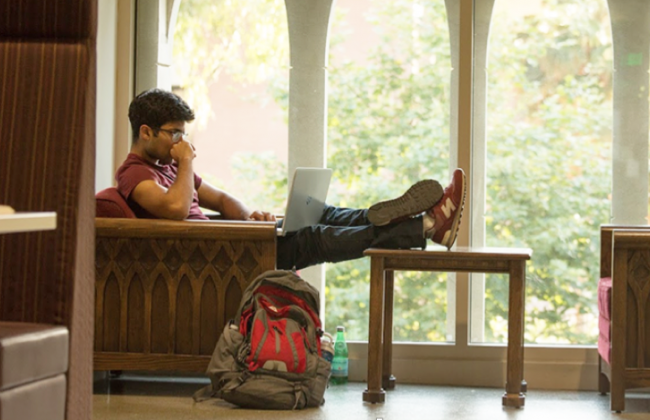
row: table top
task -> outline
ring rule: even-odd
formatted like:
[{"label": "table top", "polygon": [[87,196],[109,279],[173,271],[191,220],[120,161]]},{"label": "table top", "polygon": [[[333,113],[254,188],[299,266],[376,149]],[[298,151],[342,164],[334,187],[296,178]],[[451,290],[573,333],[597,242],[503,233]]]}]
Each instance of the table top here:
[{"label": "table top", "polygon": [[[528,248],[501,248],[479,247],[459,247],[449,251],[442,247],[423,250],[416,249],[410,250],[369,249],[364,252],[365,256],[371,257],[371,272],[375,263],[379,263],[378,268],[382,271],[393,271],[397,270],[406,271],[440,271],[463,272],[494,273],[510,273],[512,278],[512,272],[522,274],[522,268],[532,256],[532,250]],[[523,279],[523,275],[517,278]]]},{"label": "table top", "polygon": [[364,255],[372,257],[410,258],[414,257],[424,259],[438,260],[443,259],[447,260],[452,259],[466,259],[477,258],[517,260],[529,260],[532,255],[532,249],[528,248],[509,248],[487,247],[458,247],[451,250],[447,250],[441,246],[434,248],[428,248],[425,250],[414,249],[410,250],[399,250],[370,248],[365,251]]},{"label": "table top", "polygon": [[17,212],[19,213],[7,214],[0,214],[0,234],[37,231],[52,230],[56,229],[56,212]]}]

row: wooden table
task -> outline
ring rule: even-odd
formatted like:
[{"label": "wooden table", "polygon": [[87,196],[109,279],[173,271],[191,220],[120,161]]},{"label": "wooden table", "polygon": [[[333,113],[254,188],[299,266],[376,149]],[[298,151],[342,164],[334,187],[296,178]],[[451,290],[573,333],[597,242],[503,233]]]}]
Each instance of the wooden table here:
[{"label": "wooden table", "polygon": [[17,212],[19,213],[7,214],[0,214],[0,234],[52,230],[56,229],[56,212]]},{"label": "wooden table", "polygon": [[433,271],[456,272],[501,273],[509,274],[509,298],[507,360],[507,379],[506,388],[502,400],[503,406],[522,407],[525,401],[526,386],[523,377],[523,346],[525,287],[525,266],[532,254],[531,249],[495,248],[458,248],[453,251],[367,249],[363,254],[371,258],[369,319],[368,368],[368,387],[363,394],[363,401],[374,403],[385,402],[385,389],[392,389],[396,380],[391,376],[394,271]]}]

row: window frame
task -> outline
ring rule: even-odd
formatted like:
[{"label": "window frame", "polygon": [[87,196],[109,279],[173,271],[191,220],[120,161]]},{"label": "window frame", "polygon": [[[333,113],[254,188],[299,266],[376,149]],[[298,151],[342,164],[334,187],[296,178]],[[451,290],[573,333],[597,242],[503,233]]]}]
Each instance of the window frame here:
[{"label": "window frame", "polygon": [[[471,192],[466,213],[469,223],[462,224],[458,245],[479,245],[485,242],[485,224],[483,216],[485,204],[485,165],[477,162],[485,162],[485,116],[486,98],[476,93],[486,85],[485,61],[476,57],[476,49],[487,49],[487,37],[494,0],[445,0],[450,21],[450,30],[458,35],[452,37],[452,85],[451,139],[450,144],[452,166],[462,167],[467,172]],[[470,311],[482,313],[484,278],[460,273],[448,282],[450,319],[452,315],[455,343],[393,343],[393,372],[400,382],[502,387],[505,380],[506,344],[473,344],[481,333],[482,320],[471,322]],[[535,388],[596,390],[598,356],[596,346],[573,346],[525,345],[525,377]],[[613,198],[612,223],[647,223],[648,203],[635,201],[631,207],[628,198],[641,190],[644,197],[648,191],[647,175],[632,188],[624,170],[631,162],[639,167],[639,173],[648,173],[648,130],[635,136],[634,141],[626,140],[622,126],[630,126],[628,116],[619,116],[615,123],[615,146],[620,148],[618,160],[614,157]],[[298,166],[324,164],[326,142],[324,131],[305,136],[295,130],[289,139],[290,156],[289,171]],[[364,380],[367,363],[367,342],[350,342],[350,380]],[[133,83],[117,83],[116,116],[124,109],[125,97],[133,97]],[[327,84],[323,84],[324,103],[314,108],[311,115],[326,126],[327,110]],[[626,36],[627,25],[613,26],[615,48]],[[641,119],[640,125],[647,128],[649,111],[645,108],[631,117]],[[293,9],[295,23],[310,12],[307,7]],[[620,13],[623,0],[608,0],[611,12]],[[328,25],[326,25],[319,48],[326,54]],[[135,11],[119,13],[118,20],[129,19],[134,23]],[[136,69],[156,68],[136,57]],[[620,68],[626,56],[619,54],[615,56],[615,68]],[[124,129],[116,129],[116,144],[123,142]],[[168,12],[150,15],[161,19],[168,18]],[[303,89],[300,85],[290,81],[292,89]],[[290,123],[290,131],[298,128],[294,119]],[[174,9],[181,0],[173,0],[170,11]],[[161,8],[167,4],[162,0],[154,0]],[[324,280],[315,280],[323,291]],[[298,0],[287,0],[287,6],[291,3],[298,4]],[[132,0],[124,0],[119,3],[134,4]],[[116,161],[121,156],[116,145]],[[291,44],[294,55],[299,47]],[[118,27],[118,38],[125,32]],[[628,147],[636,152],[625,154]],[[619,103],[615,100],[614,109],[619,109]],[[131,44],[130,50],[133,55],[135,49]],[[615,81],[615,96],[618,88]]]}]

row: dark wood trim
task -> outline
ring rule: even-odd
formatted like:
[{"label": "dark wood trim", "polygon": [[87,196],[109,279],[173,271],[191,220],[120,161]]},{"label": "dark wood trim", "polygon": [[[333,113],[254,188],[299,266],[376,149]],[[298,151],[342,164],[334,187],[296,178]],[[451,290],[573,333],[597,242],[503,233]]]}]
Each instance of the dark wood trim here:
[{"label": "dark wood trim", "polygon": [[210,356],[175,355],[131,353],[125,352],[95,352],[94,357],[94,370],[149,370],[154,371],[159,370],[172,371],[205,372],[210,360]]}]

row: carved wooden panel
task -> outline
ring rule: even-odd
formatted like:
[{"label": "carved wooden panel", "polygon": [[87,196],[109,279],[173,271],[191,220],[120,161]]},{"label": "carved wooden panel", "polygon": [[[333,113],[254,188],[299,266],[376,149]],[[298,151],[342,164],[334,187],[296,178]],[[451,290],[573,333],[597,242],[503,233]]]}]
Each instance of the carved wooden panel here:
[{"label": "carved wooden panel", "polygon": [[601,392],[611,391],[611,410],[621,412],[625,407],[625,389],[650,387],[650,306],[650,226],[628,226],[602,225],[601,230],[601,277],[612,277],[611,320],[611,353],[609,365],[603,360],[599,360],[599,383],[598,387]]},{"label": "carved wooden panel", "polygon": [[650,334],[648,330],[650,323],[650,251],[633,249],[628,252],[628,270],[627,283],[628,287],[627,310],[627,335],[626,360],[627,367],[643,368],[650,367]]},{"label": "carved wooden panel", "polygon": [[[234,317],[244,289],[256,276],[275,267],[275,241],[272,235],[270,240],[219,240],[215,239],[128,238],[121,231],[119,237],[103,236],[98,232],[96,239],[96,318],[95,351],[96,359],[106,360],[109,351],[112,359],[119,357],[117,353],[140,354],[150,356],[165,355],[168,362],[169,355],[210,356],[227,321]],[[174,369],[166,362],[165,366],[154,366],[150,368]],[[117,369],[116,364],[111,362],[110,369]],[[96,360],[95,369],[101,369]],[[134,368],[125,365],[124,369]]]}]

